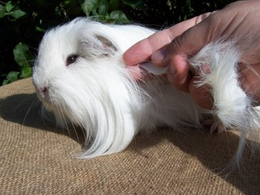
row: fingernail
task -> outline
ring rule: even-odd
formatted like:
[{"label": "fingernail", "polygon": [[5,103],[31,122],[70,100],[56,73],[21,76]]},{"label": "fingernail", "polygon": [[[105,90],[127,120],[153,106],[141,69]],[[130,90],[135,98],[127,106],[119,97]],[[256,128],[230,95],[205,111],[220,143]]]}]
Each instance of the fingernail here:
[{"label": "fingernail", "polygon": [[152,54],[151,58],[152,60],[152,62],[156,63],[160,63],[161,62],[165,59],[166,55],[166,49],[161,49],[163,50],[159,50]]}]

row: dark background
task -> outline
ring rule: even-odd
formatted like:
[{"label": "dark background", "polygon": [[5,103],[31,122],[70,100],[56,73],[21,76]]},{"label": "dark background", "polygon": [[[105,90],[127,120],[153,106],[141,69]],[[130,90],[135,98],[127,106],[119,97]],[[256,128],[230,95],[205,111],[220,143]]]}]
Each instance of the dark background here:
[{"label": "dark background", "polygon": [[33,61],[37,53],[37,47],[45,31],[50,28],[57,25],[68,21],[79,16],[90,16],[99,21],[113,23],[138,23],[158,29],[165,28],[179,22],[200,14],[218,9],[220,9],[231,2],[233,0],[207,0],[203,1],[195,0],[163,0],[159,1],[143,0],[54,0],[50,1],[46,0],[34,0],[4,1],[0,1],[0,84],[6,84],[24,78],[31,77]]}]

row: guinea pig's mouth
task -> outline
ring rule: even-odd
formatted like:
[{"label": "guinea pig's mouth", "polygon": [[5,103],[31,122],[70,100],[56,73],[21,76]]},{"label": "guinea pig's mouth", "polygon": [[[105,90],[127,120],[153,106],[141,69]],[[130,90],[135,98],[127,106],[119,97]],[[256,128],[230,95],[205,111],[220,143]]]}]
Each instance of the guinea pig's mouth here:
[{"label": "guinea pig's mouth", "polygon": [[44,106],[48,107],[52,105],[52,102],[49,95],[48,91],[45,89],[39,89],[36,85],[35,88],[38,99],[44,104]]},{"label": "guinea pig's mouth", "polygon": [[46,97],[43,97],[41,94],[37,93],[38,98],[42,103],[44,106],[48,108],[49,107],[53,106],[52,102],[51,102],[50,98]]}]

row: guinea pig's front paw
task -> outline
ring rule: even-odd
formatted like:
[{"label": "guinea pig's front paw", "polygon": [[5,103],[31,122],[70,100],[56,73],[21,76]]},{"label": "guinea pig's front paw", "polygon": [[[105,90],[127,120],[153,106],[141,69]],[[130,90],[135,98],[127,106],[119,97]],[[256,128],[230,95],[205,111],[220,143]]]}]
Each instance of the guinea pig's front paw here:
[{"label": "guinea pig's front paw", "polygon": [[226,130],[226,129],[222,122],[218,120],[214,119],[205,119],[205,120],[201,122],[201,124],[203,128],[203,130],[211,132],[209,133],[211,134],[219,134]]}]

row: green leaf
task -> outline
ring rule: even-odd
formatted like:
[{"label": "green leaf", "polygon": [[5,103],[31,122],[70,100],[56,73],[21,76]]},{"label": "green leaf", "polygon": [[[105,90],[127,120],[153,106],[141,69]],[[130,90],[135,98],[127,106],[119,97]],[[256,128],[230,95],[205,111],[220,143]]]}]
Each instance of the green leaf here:
[{"label": "green leaf", "polygon": [[19,9],[16,10],[11,12],[10,15],[14,17],[16,19],[17,19],[27,14],[26,13],[26,12],[23,11]]},{"label": "green leaf", "polygon": [[6,84],[10,83],[10,81],[6,79],[2,82],[2,85],[8,85]]},{"label": "green leaf", "polygon": [[13,82],[18,80],[18,75],[21,73],[14,71],[12,71],[8,73],[7,77],[6,77],[8,81]]},{"label": "green leaf", "polygon": [[22,66],[20,77],[23,78],[28,78],[32,76],[32,68],[30,67],[25,67],[27,66],[23,67]]},{"label": "green leaf", "polygon": [[96,10],[99,6],[100,0],[80,0],[81,7],[85,14],[88,16],[91,14],[89,13],[96,11]]},{"label": "green leaf", "polygon": [[16,6],[12,5],[12,2],[10,1],[6,3],[5,8],[7,12],[9,12]]},{"label": "green leaf", "polygon": [[110,18],[118,22],[124,23],[129,21],[125,14],[121,11],[119,10],[114,10],[116,11],[112,11],[110,14]]},{"label": "green leaf", "polygon": [[16,45],[13,51],[14,57],[14,58],[17,63],[18,64],[23,67],[24,66],[30,67],[29,66],[32,64],[30,63],[33,58],[33,54],[30,52],[29,48],[26,44],[20,43]]},{"label": "green leaf", "polygon": [[143,0],[123,0],[121,1],[129,6],[131,6],[131,8],[137,10],[144,9],[145,7]]},{"label": "green leaf", "polygon": [[38,26],[35,27],[36,31],[41,32],[46,32],[46,30]]},{"label": "green leaf", "polygon": [[0,5],[0,18],[3,18],[5,16],[5,12],[6,10],[4,6]]},{"label": "green leaf", "polygon": [[98,14],[104,16],[106,16],[108,12],[109,6],[108,1],[106,0],[101,0],[98,10]]}]

